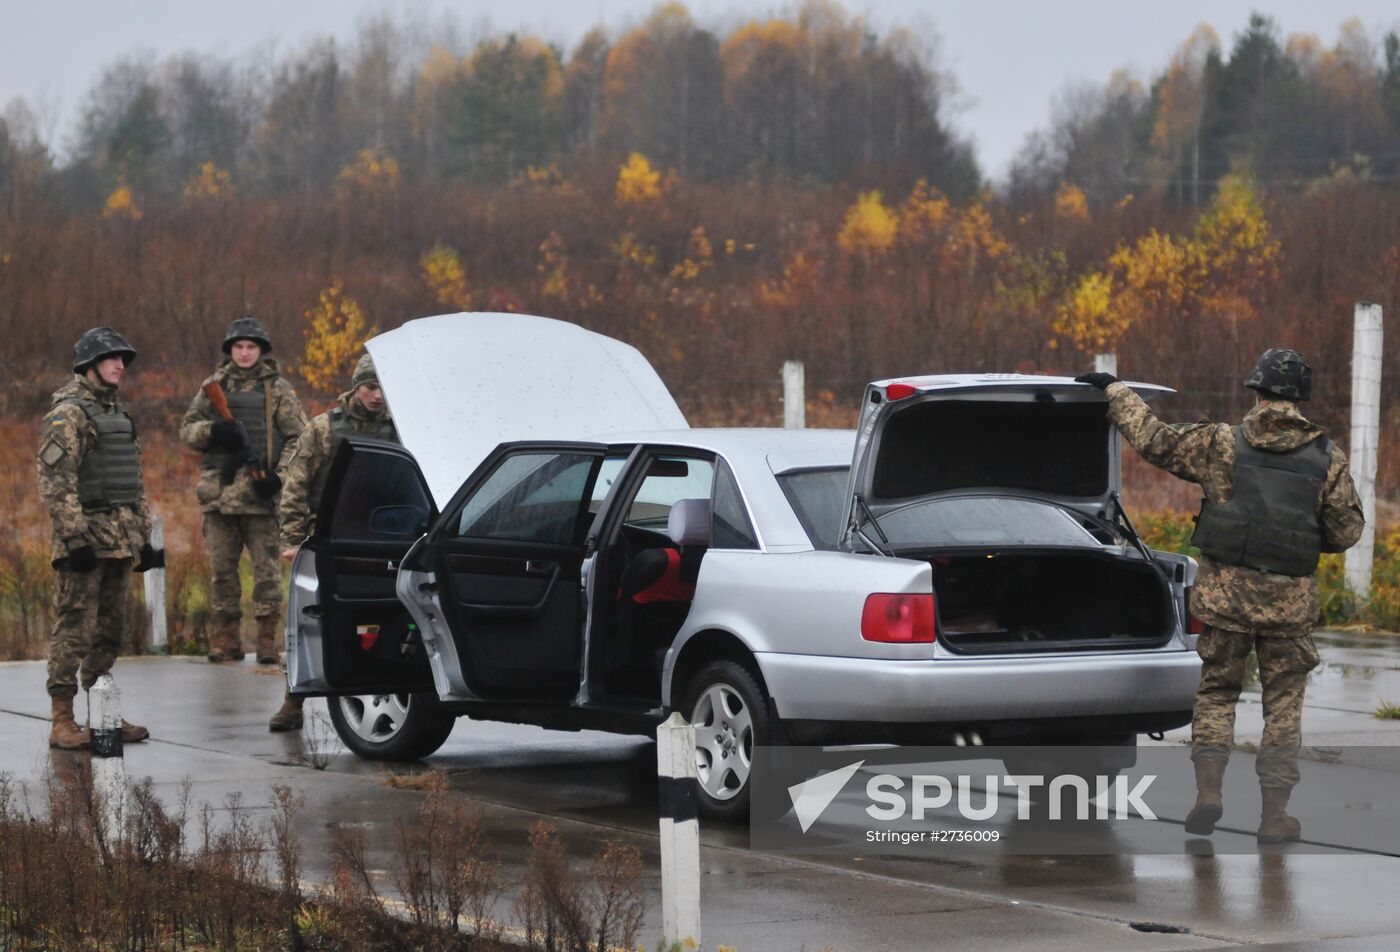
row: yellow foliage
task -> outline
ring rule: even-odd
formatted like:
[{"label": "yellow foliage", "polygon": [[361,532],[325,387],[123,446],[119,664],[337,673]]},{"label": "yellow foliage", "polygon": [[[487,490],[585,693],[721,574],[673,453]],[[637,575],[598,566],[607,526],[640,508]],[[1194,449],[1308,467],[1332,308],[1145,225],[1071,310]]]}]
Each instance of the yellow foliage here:
[{"label": "yellow foliage", "polygon": [[1272,274],[1274,263],[1280,252],[1279,243],[1272,236],[1257,184],[1248,174],[1233,173],[1222,178],[1211,206],[1198,222],[1195,235],[1201,246],[1206,267],[1213,272],[1222,273],[1228,272],[1245,281],[1266,279]]},{"label": "yellow foliage", "polygon": [[346,186],[370,193],[383,190],[391,190],[397,186],[400,175],[400,167],[396,159],[379,148],[361,149],[355,161],[342,169],[337,180]]},{"label": "yellow foliage", "polygon": [[979,251],[993,261],[1013,251],[1013,246],[997,230],[989,214],[982,202],[978,201],[971,204],[960,217],[955,228],[956,243],[965,252]]},{"label": "yellow foliage", "polygon": [[625,204],[640,204],[657,200],[661,197],[660,172],[653,169],[649,160],[640,152],[633,152],[624,166],[620,170],[616,185],[616,197],[619,202]]},{"label": "yellow foliage", "polygon": [[378,331],[369,325],[359,305],[353,298],[344,295],[341,283],[337,281],[320,293],[317,305],[304,312],[310,325],[305,333],[306,343],[300,374],[317,392],[330,393],[347,377],[366,340]]},{"label": "yellow foliage", "polygon": [[433,292],[436,302],[464,311],[471,309],[471,294],[458,253],[449,246],[438,242],[420,256],[420,267],[425,281]]},{"label": "yellow foliage", "polygon": [[206,161],[200,165],[198,172],[187,181],[183,189],[182,199],[187,206],[209,201],[222,201],[232,198],[235,191],[229,171],[220,167],[212,161]]},{"label": "yellow foliage", "polygon": [[693,230],[689,239],[685,258],[672,269],[671,278],[686,281],[692,281],[698,278],[703,271],[713,264],[713,248],[702,226]]},{"label": "yellow foliage", "polygon": [[107,197],[102,214],[103,219],[124,218],[135,221],[142,219],[142,212],[136,203],[131,189],[123,182]]},{"label": "yellow foliage", "polygon": [[1112,276],[1102,272],[1090,272],[1082,277],[1071,290],[1052,325],[1055,332],[1072,340],[1079,349],[1087,353],[1111,350],[1131,323],[1125,315],[1114,310],[1114,290]]},{"label": "yellow foliage", "polygon": [[624,264],[634,264],[648,270],[654,268],[659,258],[655,249],[640,242],[631,232],[622,235],[615,241],[611,243],[611,249],[618,261]]},{"label": "yellow foliage", "polygon": [[899,212],[899,225],[901,236],[909,243],[922,243],[945,228],[949,222],[951,209],[949,200],[936,188],[929,185],[927,181],[921,178],[901,205]]},{"label": "yellow foliage", "polygon": [[1061,182],[1056,192],[1054,200],[1054,213],[1056,220],[1065,223],[1082,223],[1091,220],[1087,199],[1083,191],[1074,184],[1067,182]]},{"label": "yellow foliage", "polygon": [[843,250],[852,254],[884,252],[893,244],[898,234],[899,218],[896,212],[884,205],[880,191],[863,192],[848,210],[838,236],[838,243]]}]

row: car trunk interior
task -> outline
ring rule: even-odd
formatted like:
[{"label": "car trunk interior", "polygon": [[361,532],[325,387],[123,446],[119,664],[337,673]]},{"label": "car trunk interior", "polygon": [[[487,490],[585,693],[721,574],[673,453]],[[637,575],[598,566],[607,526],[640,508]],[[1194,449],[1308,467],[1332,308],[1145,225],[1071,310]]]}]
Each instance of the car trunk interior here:
[{"label": "car trunk interior", "polygon": [[953,650],[970,653],[992,653],[1149,648],[1165,643],[1174,629],[1175,619],[1168,583],[1156,566],[1107,553],[1007,552],[981,552],[926,557],[933,568],[940,638]]}]

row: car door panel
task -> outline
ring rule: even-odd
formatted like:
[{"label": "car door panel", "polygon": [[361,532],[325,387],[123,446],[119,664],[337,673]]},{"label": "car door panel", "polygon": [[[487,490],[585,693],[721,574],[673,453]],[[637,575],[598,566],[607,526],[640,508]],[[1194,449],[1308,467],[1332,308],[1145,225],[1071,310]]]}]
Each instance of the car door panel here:
[{"label": "car door panel", "polygon": [[508,700],[567,700],[577,691],[582,649],[583,598],[580,583],[590,493],[606,448],[596,444],[555,444],[514,444],[501,447],[452,502],[430,536],[430,559],[439,583],[438,597],[445,611],[466,684],[481,698]]},{"label": "car door panel", "polygon": [[[332,461],[314,533],[304,545],[293,574],[304,574],[308,566],[315,568],[315,598],[293,598],[289,608],[289,686],[298,695],[395,692],[431,689],[432,679],[418,630],[395,593],[397,569],[406,552],[436,515],[426,484],[411,455],[401,447],[376,440],[351,437],[343,441]],[[297,582],[298,596],[306,584]]]}]

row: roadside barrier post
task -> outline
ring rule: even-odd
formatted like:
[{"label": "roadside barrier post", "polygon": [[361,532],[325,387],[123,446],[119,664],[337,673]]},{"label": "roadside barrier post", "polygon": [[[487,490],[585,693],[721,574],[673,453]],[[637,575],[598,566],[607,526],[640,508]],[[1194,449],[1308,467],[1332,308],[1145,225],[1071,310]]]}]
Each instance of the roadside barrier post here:
[{"label": "roadside barrier post", "polygon": [[110,674],[100,676],[88,693],[90,746],[94,795],[103,820],[103,836],[110,847],[120,837],[123,824],[127,786],[123,752],[122,723],[119,692]]},{"label": "roadside barrier post", "polygon": [[784,427],[792,429],[805,428],[805,365],[801,361],[789,360],[784,362],[782,370],[783,388]]},{"label": "roadside barrier post", "polygon": [[699,839],[698,832],[696,780],[696,746],[694,729],[675,711],[658,729],[658,753],[660,837],[662,877],[663,934],[667,947],[690,939],[699,947],[701,939]]},{"label": "roadside barrier post", "polygon": [[1381,305],[1358,301],[1354,311],[1354,342],[1352,370],[1351,430],[1349,465],[1366,520],[1362,536],[1358,543],[1346,552],[1344,559],[1346,579],[1353,592],[1364,602],[1369,601],[1371,584],[1375,534],[1375,503],[1379,440],[1383,329]]},{"label": "roadside barrier post", "polygon": [[[166,570],[163,566],[146,571],[143,576],[144,596],[149,622],[149,644],[152,651],[163,652],[167,650],[167,623],[165,597]],[[151,547],[159,551],[164,549],[165,545],[163,523],[159,516],[152,515]]]},{"label": "roadside barrier post", "polygon": [[1096,354],[1094,360],[1094,372],[1108,373],[1117,376],[1117,360],[1116,353]]}]

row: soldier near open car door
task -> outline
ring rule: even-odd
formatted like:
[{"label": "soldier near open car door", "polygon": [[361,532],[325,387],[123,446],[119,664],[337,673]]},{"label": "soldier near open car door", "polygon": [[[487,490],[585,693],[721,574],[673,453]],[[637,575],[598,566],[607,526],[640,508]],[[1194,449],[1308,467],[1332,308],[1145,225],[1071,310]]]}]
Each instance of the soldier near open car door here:
[{"label": "soldier near open car door", "polygon": [[[299,436],[287,466],[278,509],[284,557],[291,558],[302,541],[310,534],[327,479],[329,464],[340,442],[348,435],[371,437],[398,443],[399,439],[370,355],[364,353],[357,362],[352,372],[350,389],[338,397],[334,406],[313,418]],[[302,727],[302,698],[287,693],[281,707],[270,720],[269,729],[273,731],[297,730]]]},{"label": "soldier near open car door", "polygon": [[203,452],[203,471],[195,492],[203,513],[203,535],[210,562],[214,624],[209,653],[210,662],[240,660],[243,656],[241,636],[241,582],[238,565],[244,548],[248,551],[254,582],[252,597],[257,627],[256,657],[260,663],[276,663],[282,580],[275,509],[281,482],[279,475],[307,421],[291,385],[281,374],[273,357],[271,337],[258,320],[247,314],[232,321],[221,347],[226,357],[196,395],[180,425],[180,438],[188,447]]},{"label": "soldier near open car door", "polygon": [[1236,427],[1225,423],[1163,424],[1131,389],[1107,373],[1088,373],[1076,379],[1103,389],[1109,399],[1108,416],[1131,446],[1153,465],[1201,486],[1204,496],[1192,541],[1201,551],[1199,575],[1192,594],[1191,612],[1206,625],[1197,642],[1203,670],[1193,712],[1192,750],[1198,797],[1185,822],[1186,831],[1198,835],[1211,833],[1223,810],[1221,784],[1234,737],[1235,712],[1251,650],[1257,655],[1265,726],[1256,766],[1264,805],[1257,837],[1264,843],[1298,839],[1301,825],[1285,812],[1290,793],[1298,781],[1297,754],[1301,741],[1301,719],[1307,675],[1320,661],[1311,633],[1321,611],[1315,572],[1322,552],[1341,552],[1359,540],[1365,521],[1344,454],[1298,407],[1311,396],[1311,369],[1295,350],[1268,349],[1244,384],[1257,392],[1256,404]]},{"label": "soldier near open car door", "polygon": [[[51,409],[41,423],[37,456],[38,491],[52,518],[55,624],[50,637],[47,688],[52,704],[50,746],[77,750],[89,745],[88,731],[76,723],[73,706],[80,680],[85,691],[111,669],[123,641],[130,574],[164,565],[164,553],[151,547],[151,521],[146,502],[136,427],[117,399],[124,372],[137,356],[135,350],[114,328],[104,326],[87,330],[75,344],[72,379],[53,394]],[[130,743],[147,739],[147,728],[122,721],[123,741]]]}]

